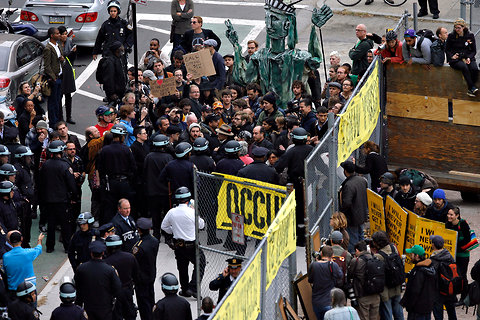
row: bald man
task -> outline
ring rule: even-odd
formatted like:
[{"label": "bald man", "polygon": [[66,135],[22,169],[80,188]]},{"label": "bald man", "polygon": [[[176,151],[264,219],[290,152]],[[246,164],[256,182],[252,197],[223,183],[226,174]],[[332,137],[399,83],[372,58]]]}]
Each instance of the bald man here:
[{"label": "bald man", "polygon": [[358,75],[359,79],[361,78],[368,68],[369,62],[368,64],[367,55],[368,51],[374,47],[373,41],[367,38],[367,29],[365,25],[359,24],[355,30],[356,36],[358,40],[354,47],[349,51],[349,56],[352,61],[352,68],[351,73],[354,75]]}]

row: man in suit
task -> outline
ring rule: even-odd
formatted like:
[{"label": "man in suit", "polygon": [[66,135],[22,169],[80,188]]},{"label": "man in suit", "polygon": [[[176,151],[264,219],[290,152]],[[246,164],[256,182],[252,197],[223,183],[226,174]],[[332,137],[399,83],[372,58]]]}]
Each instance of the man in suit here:
[{"label": "man in suit", "polygon": [[134,220],[130,215],[130,211],[131,209],[129,200],[123,198],[118,201],[118,212],[111,221],[115,228],[116,234],[121,237],[123,242],[122,246],[122,250],[128,252],[132,253],[132,249],[139,239],[137,228]]},{"label": "man in suit", "polygon": [[199,38],[203,40],[201,43],[208,39],[214,39],[218,45],[214,48],[218,52],[221,45],[221,41],[217,35],[213,31],[209,29],[203,29],[202,27],[203,23],[203,19],[198,16],[193,16],[191,22],[192,30],[186,31],[184,35],[182,40],[181,45],[186,52],[189,53],[193,51],[193,44],[192,44],[195,39]]},{"label": "man in suit", "polygon": [[48,34],[49,40],[43,52],[44,72],[51,80],[51,94],[48,98],[47,105],[50,126],[53,130],[55,125],[60,119],[60,107],[62,96],[61,88],[62,76],[62,68],[61,66],[65,60],[57,43],[60,38],[60,31],[55,27],[48,28]]},{"label": "man in suit", "polygon": [[217,303],[219,303],[228,290],[230,286],[240,274],[242,269],[242,264],[243,260],[236,258],[232,258],[225,260],[228,262],[228,266],[223,270],[222,274],[219,274],[217,278],[211,281],[209,285],[210,290],[215,291],[219,290],[219,295]]}]

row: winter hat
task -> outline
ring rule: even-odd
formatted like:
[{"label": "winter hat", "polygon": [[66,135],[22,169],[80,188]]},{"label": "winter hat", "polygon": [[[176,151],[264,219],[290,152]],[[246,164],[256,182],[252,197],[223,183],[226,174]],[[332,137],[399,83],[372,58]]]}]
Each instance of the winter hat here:
[{"label": "winter hat", "polygon": [[454,21],[454,26],[457,25],[459,25],[463,27],[466,27],[466,23],[464,19],[458,18],[458,19]]},{"label": "winter hat", "polygon": [[263,100],[268,102],[274,105],[276,104],[276,98],[274,93],[273,92],[269,92],[263,96]]},{"label": "winter hat", "polygon": [[446,200],[446,196],[444,190],[442,189],[436,189],[433,194],[433,199],[441,199]]},{"label": "winter hat", "polygon": [[432,203],[432,199],[431,198],[426,192],[421,192],[416,195],[416,198],[420,201],[425,205],[428,206]]}]

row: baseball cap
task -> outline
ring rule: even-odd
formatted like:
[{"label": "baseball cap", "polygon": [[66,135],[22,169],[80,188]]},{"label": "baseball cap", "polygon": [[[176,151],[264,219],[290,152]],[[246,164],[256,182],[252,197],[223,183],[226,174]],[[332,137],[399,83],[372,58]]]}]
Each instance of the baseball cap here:
[{"label": "baseball cap", "polygon": [[330,237],[331,241],[335,241],[335,242],[343,240],[343,235],[339,230],[338,232],[337,230],[332,232]]},{"label": "baseball cap", "polygon": [[409,37],[416,37],[416,34],[415,30],[411,29],[407,29],[404,34],[404,38]]},{"label": "baseball cap", "polygon": [[352,161],[348,160],[346,161],[345,161],[340,164],[343,169],[345,169],[346,172],[350,173],[354,173],[355,171],[355,165]]},{"label": "baseball cap", "polygon": [[206,46],[210,46],[215,47],[217,46],[217,41],[213,39],[208,39],[206,40],[205,40],[203,44]]},{"label": "baseball cap", "polygon": [[421,256],[425,254],[425,251],[423,247],[419,245],[414,245],[412,248],[406,249],[406,253],[413,253]]}]

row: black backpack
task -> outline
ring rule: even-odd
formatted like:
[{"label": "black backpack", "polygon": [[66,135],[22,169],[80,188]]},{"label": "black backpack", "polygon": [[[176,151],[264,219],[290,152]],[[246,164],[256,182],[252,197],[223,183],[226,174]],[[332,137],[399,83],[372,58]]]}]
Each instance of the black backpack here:
[{"label": "black backpack", "polygon": [[441,40],[435,40],[432,44],[430,48],[431,50],[431,61],[433,65],[439,67],[444,65],[445,59],[445,48],[444,44],[442,44]]},{"label": "black backpack", "polygon": [[428,29],[421,29],[416,32],[416,33],[418,36],[430,39],[432,43],[433,43],[435,39],[435,35],[432,30]]},{"label": "black backpack", "polygon": [[108,57],[102,57],[99,62],[97,67],[96,74],[96,79],[99,84],[104,84],[104,80],[103,75],[104,75],[106,62]]},{"label": "black backpack", "polygon": [[364,295],[370,295],[377,294],[381,293],[384,289],[385,285],[385,263],[374,256],[368,254],[359,256],[364,260],[366,264],[365,269],[365,278],[363,286]]},{"label": "black backpack", "polygon": [[385,268],[385,283],[387,287],[391,288],[396,287],[404,283],[405,281],[404,263],[392,244],[390,245],[392,252],[390,255],[388,255],[382,251],[377,252],[384,258]]}]

